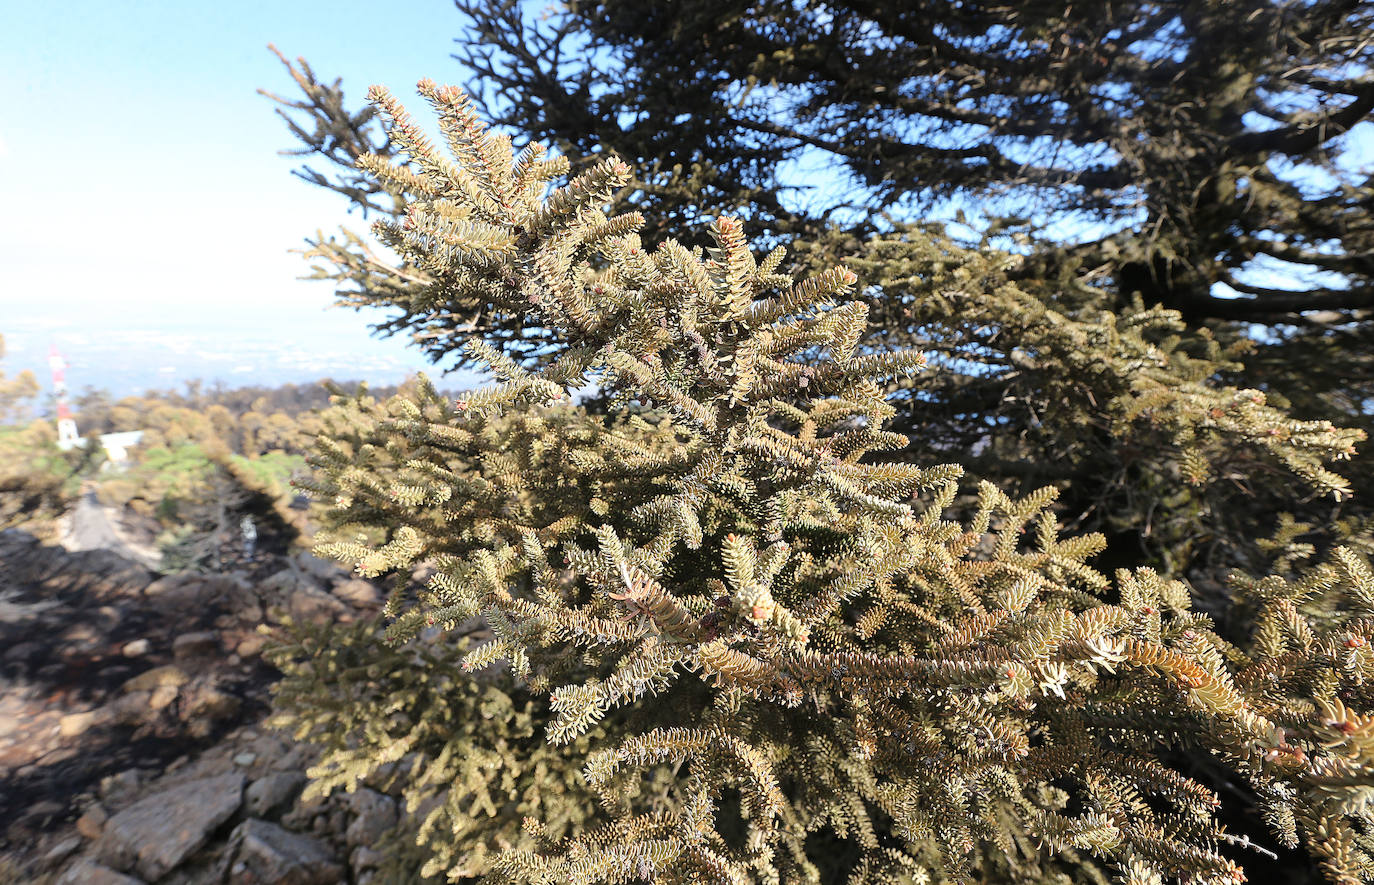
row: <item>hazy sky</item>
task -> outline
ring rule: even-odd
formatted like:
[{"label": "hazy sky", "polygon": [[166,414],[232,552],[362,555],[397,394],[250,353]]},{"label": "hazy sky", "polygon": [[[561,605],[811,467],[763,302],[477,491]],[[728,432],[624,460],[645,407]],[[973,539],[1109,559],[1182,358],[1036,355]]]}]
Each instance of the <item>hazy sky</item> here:
[{"label": "hazy sky", "polygon": [[[343,199],[291,177],[293,159],[276,156],[291,138],[258,86],[289,96],[296,86],[265,45],[272,41],[290,57],[305,56],[323,79],[343,76],[346,92],[358,103],[369,83],[382,82],[405,97],[420,77],[457,82],[460,70],[449,57],[461,22],[446,0],[244,2],[79,0],[45,3],[0,1],[0,198],[0,333],[8,338],[10,371],[45,358],[50,339],[92,374],[72,381],[100,386],[99,367],[82,357],[94,351],[111,370],[118,359],[176,362],[174,345],[164,360],[156,335],[179,336],[181,350],[234,350],[240,339],[257,338],[256,347],[322,350],[362,366],[423,366],[402,342],[369,339],[365,317],[329,306],[330,284],[296,281],[307,268],[301,257],[287,252],[315,229],[362,222],[343,213]],[[162,365],[169,382],[185,370]]]}]

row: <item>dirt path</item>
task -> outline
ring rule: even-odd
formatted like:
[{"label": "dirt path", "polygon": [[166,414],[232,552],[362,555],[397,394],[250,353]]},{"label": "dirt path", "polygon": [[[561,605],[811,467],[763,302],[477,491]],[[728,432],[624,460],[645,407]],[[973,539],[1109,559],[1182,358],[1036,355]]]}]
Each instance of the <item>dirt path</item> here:
[{"label": "dirt path", "polygon": [[94,489],[88,486],[83,488],[83,494],[67,518],[61,544],[70,551],[107,550],[156,570],[160,557],[157,551],[144,545],[133,543],[121,533],[112,517],[112,511],[100,503]]},{"label": "dirt path", "polygon": [[99,503],[94,491],[86,491],[71,513],[67,547],[74,551],[107,549],[122,555],[128,555],[123,542],[117,535],[104,510]]}]

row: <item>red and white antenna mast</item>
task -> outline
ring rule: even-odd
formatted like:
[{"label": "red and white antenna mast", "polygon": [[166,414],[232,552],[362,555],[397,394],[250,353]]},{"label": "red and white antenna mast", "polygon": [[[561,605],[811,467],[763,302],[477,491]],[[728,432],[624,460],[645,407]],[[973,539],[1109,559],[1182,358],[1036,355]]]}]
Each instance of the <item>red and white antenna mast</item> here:
[{"label": "red and white antenna mast", "polygon": [[68,365],[54,342],[50,347],[49,363],[52,373],[53,389],[56,402],[58,439],[57,443],[60,449],[67,450],[81,445],[81,439],[67,397],[68,393],[65,378],[65,369]]}]

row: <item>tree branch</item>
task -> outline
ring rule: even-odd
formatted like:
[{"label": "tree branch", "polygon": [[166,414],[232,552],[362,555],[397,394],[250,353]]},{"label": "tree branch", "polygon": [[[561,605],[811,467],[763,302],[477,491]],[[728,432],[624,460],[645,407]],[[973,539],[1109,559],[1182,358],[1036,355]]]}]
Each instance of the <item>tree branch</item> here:
[{"label": "tree branch", "polygon": [[1327,141],[1344,133],[1363,120],[1374,110],[1374,81],[1364,86],[1343,109],[1310,121],[1273,130],[1245,133],[1231,139],[1227,147],[1232,154],[1245,154],[1261,152],[1275,152],[1289,154],[1303,153],[1316,148]]},{"label": "tree branch", "polygon": [[1354,310],[1374,307],[1374,286],[1358,287],[1346,290],[1324,289],[1297,291],[1259,287],[1237,281],[1229,274],[1224,274],[1222,281],[1237,291],[1255,297],[1251,298],[1229,299],[1212,296],[1196,298],[1190,307],[1218,319],[1248,319],[1318,310]]}]

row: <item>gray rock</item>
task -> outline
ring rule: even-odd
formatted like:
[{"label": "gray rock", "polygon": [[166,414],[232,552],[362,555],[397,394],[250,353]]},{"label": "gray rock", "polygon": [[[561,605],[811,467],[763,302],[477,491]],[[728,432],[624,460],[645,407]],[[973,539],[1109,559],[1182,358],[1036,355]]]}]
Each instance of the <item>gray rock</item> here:
[{"label": "gray rock", "polygon": [[[36,656],[44,651],[43,645],[36,642],[24,642],[15,644],[5,652],[3,659],[7,662],[24,662]],[[0,622],[3,622],[3,617],[0,617]],[[4,615],[1,610],[0,615]]]},{"label": "gray rock", "polygon": [[122,650],[123,655],[127,657],[139,657],[148,653],[150,649],[150,641],[144,637],[125,644]]},{"label": "gray rock", "polygon": [[193,686],[183,697],[181,709],[181,719],[188,724],[188,732],[194,736],[205,736],[212,732],[215,724],[238,715],[242,704],[240,699],[209,684],[201,683]]},{"label": "gray rock", "polygon": [[42,800],[29,806],[19,818],[20,823],[35,828],[45,828],[65,810],[64,806],[57,802],[49,800]]},{"label": "gray rock", "polygon": [[347,844],[351,847],[376,845],[381,836],[396,825],[398,818],[398,812],[394,800],[375,791],[365,788],[360,788],[348,797],[348,803],[353,814],[353,821],[348,825],[345,835]]},{"label": "gray rock", "polygon": [[108,819],[108,815],[104,807],[97,803],[89,807],[76,821],[76,828],[81,835],[92,840],[98,839],[102,834],[105,823]]},{"label": "gray rock", "polygon": [[268,817],[273,812],[293,799],[305,782],[305,777],[301,772],[288,771],[269,774],[253,782],[248,788],[245,794],[245,808],[247,813],[254,817]]},{"label": "gray rock", "polygon": [[366,870],[378,868],[385,859],[385,855],[381,852],[367,846],[359,846],[350,853],[350,866],[356,876]]},{"label": "gray rock", "polygon": [[240,640],[235,649],[237,654],[242,658],[256,657],[262,649],[267,643],[267,637],[257,634],[251,634]]},{"label": "gray rock", "polygon": [[280,820],[283,825],[293,830],[301,831],[310,829],[314,815],[313,811],[303,809],[293,806],[282,814]]},{"label": "gray rock", "polygon": [[275,572],[259,582],[258,587],[259,592],[270,604],[279,604],[289,597],[299,585],[307,581],[299,571],[287,568]]},{"label": "gray rock", "polygon": [[[277,764],[292,744],[282,735],[273,732],[269,732],[264,734],[260,734],[249,742],[247,748],[256,753],[260,762],[272,764],[272,767],[278,770],[282,770],[281,766]],[[305,766],[291,766],[296,770],[303,770]]]},{"label": "gray rock", "polygon": [[163,577],[147,585],[142,592],[145,597],[162,597],[165,602],[183,604],[199,601],[203,603],[222,602],[234,602],[248,587],[248,583],[239,574],[223,575],[203,575],[191,573],[180,573]]},{"label": "gray rock", "polygon": [[134,791],[142,784],[143,778],[142,773],[135,767],[101,779],[99,786],[99,794],[102,799],[114,801]]},{"label": "gray rock", "polygon": [[55,864],[65,859],[81,847],[82,839],[78,834],[59,841],[44,854],[44,863]]},{"label": "gray rock", "polygon": [[164,665],[146,671],[126,681],[121,687],[122,692],[150,691],[161,686],[179,686],[185,684],[191,678],[183,671],[174,665]]},{"label": "gray rock", "polygon": [[358,608],[380,608],[384,601],[381,592],[372,582],[359,578],[344,581],[333,588],[334,595],[351,605]]},{"label": "gray rock", "polygon": [[111,710],[104,708],[98,708],[93,710],[69,714],[62,717],[59,722],[59,734],[63,737],[76,737],[95,727],[107,724],[113,720],[114,716]]},{"label": "gray rock", "polygon": [[180,594],[195,586],[199,579],[195,574],[181,573],[166,576],[154,581],[146,586],[143,591],[143,595],[149,597],[163,596],[170,594]]},{"label": "gray rock", "polygon": [[[148,694],[147,708],[152,711],[160,711],[170,706],[176,699],[180,691],[176,685],[161,685]],[[126,697],[132,697],[143,693],[137,693]]]},{"label": "gray rock", "polygon": [[315,587],[303,582],[289,597],[287,609],[292,618],[298,622],[308,621],[316,623],[332,622],[348,612],[347,606],[337,598]]},{"label": "gray rock", "polygon": [[317,754],[313,752],[304,744],[294,744],[288,746],[284,755],[276,760],[273,767],[278,770],[305,770],[316,760]]},{"label": "gray rock", "polygon": [[228,880],[235,885],[332,885],[345,879],[343,869],[326,843],[306,835],[291,832],[267,821],[250,818],[238,826],[230,838],[232,860]]},{"label": "gray rock", "polygon": [[317,580],[328,583],[346,578],[348,572],[342,565],[334,561],[325,559],[304,551],[295,557],[296,563],[301,570]]},{"label": "gray rock", "polygon": [[335,620],[341,615],[350,611],[347,605],[324,590],[317,580],[302,572],[288,568],[275,573],[262,581],[258,588],[268,605],[269,620],[275,620],[277,614],[284,612],[296,621],[310,621],[321,623]]},{"label": "gray rock", "polygon": [[[134,691],[120,697],[108,706],[112,712],[117,723],[128,725],[137,725],[156,718],[158,708],[154,707],[152,701],[153,691]],[[177,690],[174,686],[157,689],[165,693],[170,689],[173,699]]]},{"label": "gray rock", "polygon": [[200,657],[218,654],[220,646],[218,634],[213,631],[197,631],[178,635],[173,642],[173,653],[176,658]]},{"label": "gray rock", "polygon": [[71,865],[57,881],[56,885],[145,885],[143,880],[126,875],[96,863],[87,858],[81,858]]},{"label": "gray rock", "polygon": [[98,848],[99,860],[119,870],[134,870],[146,879],[157,880],[179,864],[206,842],[212,832],[238,809],[241,803],[244,778],[241,774],[234,773],[190,782],[146,797],[107,820]]}]

